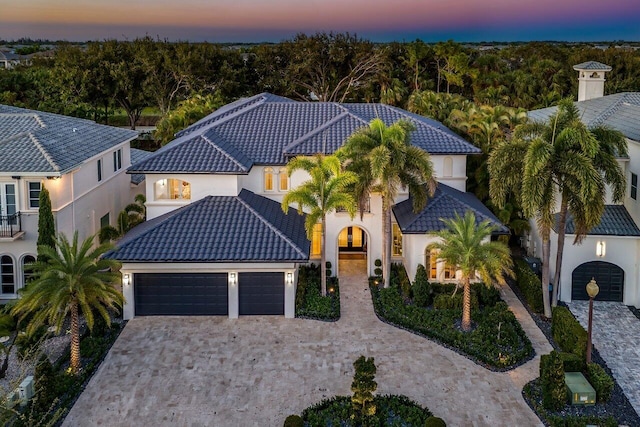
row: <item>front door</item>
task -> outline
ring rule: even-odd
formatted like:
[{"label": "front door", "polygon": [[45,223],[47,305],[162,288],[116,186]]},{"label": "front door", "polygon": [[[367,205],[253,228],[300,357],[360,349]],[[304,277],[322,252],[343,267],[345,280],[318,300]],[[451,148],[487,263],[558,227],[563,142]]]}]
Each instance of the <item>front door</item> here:
[{"label": "front door", "polygon": [[342,252],[362,252],[366,250],[366,236],[365,231],[358,227],[347,227],[341,231],[338,238],[339,246],[339,250]]},{"label": "front door", "polygon": [[0,218],[3,225],[11,224],[15,224],[16,219],[13,217],[17,211],[16,187],[15,183],[0,183]]}]

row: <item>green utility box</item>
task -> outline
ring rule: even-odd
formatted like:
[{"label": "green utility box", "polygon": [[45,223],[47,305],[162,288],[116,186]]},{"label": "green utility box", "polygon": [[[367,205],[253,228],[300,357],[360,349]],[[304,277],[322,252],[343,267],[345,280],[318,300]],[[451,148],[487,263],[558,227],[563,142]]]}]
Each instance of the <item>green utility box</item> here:
[{"label": "green utility box", "polygon": [[589,383],[582,373],[578,372],[567,372],[565,375],[565,382],[572,405],[594,405],[596,402],[596,393],[593,387]]}]

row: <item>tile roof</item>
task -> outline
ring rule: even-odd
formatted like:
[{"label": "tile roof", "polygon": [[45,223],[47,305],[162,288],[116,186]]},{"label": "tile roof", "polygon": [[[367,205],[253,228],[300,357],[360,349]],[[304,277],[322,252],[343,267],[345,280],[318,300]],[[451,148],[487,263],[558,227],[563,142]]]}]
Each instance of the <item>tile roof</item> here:
[{"label": "tile roof", "polygon": [[314,154],[320,151],[331,153],[341,146],[346,138],[358,129],[368,124],[371,119],[379,117],[388,125],[400,119],[410,120],[417,127],[410,137],[412,143],[433,154],[477,154],[481,151],[436,121],[393,107],[381,104],[350,104],[307,102],[299,102],[265,93],[226,105],[188,128],[176,134],[176,139],[158,151],[150,158],[130,168],[128,172],[237,173],[247,173],[253,165],[274,165],[285,164],[289,156]]},{"label": "tile roof", "polygon": [[[632,236],[640,236],[640,230],[631,217],[625,206],[621,205],[605,205],[605,209],[599,224],[586,234],[591,235]],[[570,214],[567,219],[567,223],[565,228],[567,234],[575,234],[575,224]],[[555,223],[553,229],[557,233],[559,229],[558,225],[559,213],[555,214]]]},{"label": "tile roof", "polygon": [[428,199],[427,204],[421,212],[414,214],[411,198],[397,204],[393,209],[394,214],[403,234],[415,234],[432,233],[445,229],[446,225],[441,219],[454,219],[456,213],[463,217],[468,210],[472,210],[476,217],[476,224],[488,220],[497,227],[496,234],[509,234],[508,228],[503,225],[488,208],[484,205],[471,193],[462,192],[439,182],[434,197]]},{"label": "tile roof", "polygon": [[[640,141],[640,92],[625,92],[616,94],[600,97],[574,103],[582,115],[582,120],[588,127],[605,126],[622,132],[626,137],[635,141]],[[529,118],[538,121],[545,121],[556,112],[557,107],[550,107],[542,109],[535,110],[528,112]]]},{"label": "tile roof", "polygon": [[574,70],[584,70],[605,71],[611,71],[612,67],[608,65],[595,61],[588,61],[573,66]]},{"label": "tile roof", "polygon": [[43,173],[60,174],[65,173],[81,165],[84,161],[117,145],[136,137],[138,132],[97,124],[92,121],[3,105],[0,105],[0,172],[23,173]]},{"label": "tile roof", "polygon": [[118,243],[116,249],[108,253],[107,257],[130,262],[302,262],[309,260],[310,245],[304,226],[305,216],[292,209],[286,214],[282,211],[280,203],[255,194],[245,188],[237,197],[227,196],[209,196],[137,226],[123,237]]},{"label": "tile roof", "polygon": [[[153,152],[137,149],[131,148],[130,151],[131,159],[131,163],[134,164],[140,162],[145,159],[149,157]],[[136,185],[139,184],[145,180],[145,174],[131,174],[131,182]]]}]

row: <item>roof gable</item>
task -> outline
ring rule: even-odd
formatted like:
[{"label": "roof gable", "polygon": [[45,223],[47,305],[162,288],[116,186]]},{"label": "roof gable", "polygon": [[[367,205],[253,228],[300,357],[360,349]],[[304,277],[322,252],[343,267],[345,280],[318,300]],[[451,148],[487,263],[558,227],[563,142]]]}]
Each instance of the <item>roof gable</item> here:
[{"label": "roof gable", "polygon": [[411,198],[397,204],[393,209],[394,214],[403,234],[415,234],[434,233],[447,228],[442,219],[454,219],[457,214],[462,217],[469,210],[473,211],[476,217],[476,225],[487,220],[496,227],[496,233],[505,234],[509,231],[491,212],[487,207],[483,204],[471,193],[462,192],[439,182],[433,197],[429,198],[424,209],[418,213],[414,213]]}]

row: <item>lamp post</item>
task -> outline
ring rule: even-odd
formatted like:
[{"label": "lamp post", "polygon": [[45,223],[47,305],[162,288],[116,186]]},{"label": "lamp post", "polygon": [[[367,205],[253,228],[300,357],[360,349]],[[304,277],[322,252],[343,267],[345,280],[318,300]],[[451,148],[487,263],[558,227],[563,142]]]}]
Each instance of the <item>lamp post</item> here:
[{"label": "lamp post", "polygon": [[586,287],[586,290],[589,297],[589,302],[588,325],[588,338],[586,356],[586,364],[591,363],[592,337],[592,328],[593,306],[593,301],[599,292],[599,288],[594,278],[593,277]]}]

